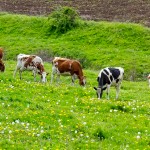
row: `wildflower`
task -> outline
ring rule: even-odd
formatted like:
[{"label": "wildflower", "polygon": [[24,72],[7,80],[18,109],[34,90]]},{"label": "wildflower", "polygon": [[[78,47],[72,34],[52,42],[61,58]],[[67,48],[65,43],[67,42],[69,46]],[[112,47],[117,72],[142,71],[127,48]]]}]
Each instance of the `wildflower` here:
[{"label": "wildflower", "polygon": [[140,139],[141,137],[139,135],[135,138]]},{"label": "wildflower", "polygon": [[12,122],[12,125],[16,124],[14,123],[16,122]]},{"label": "wildflower", "polygon": [[38,138],[40,135],[41,134],[37,134]]},{"label": "wildflower", "polygon": [[19,119],[14,121],[17,123],[20,123],[20,120]]},{"label": "wildflower", "polygon": [[11,132],[13,131],[9,130],[9,134],[13,133]]},{"label": "wildflower", "polygon": [[75,130],[75,135],[77,132],[77,130]]},{"label": "wildflower", "polygon": [[83,125],[86,125],[88,123],[84,122],[83,121]]},{"label": "wildflower", "polygon": [[41,130],[41,133],[45,132],[43,131],[45,130]]}]

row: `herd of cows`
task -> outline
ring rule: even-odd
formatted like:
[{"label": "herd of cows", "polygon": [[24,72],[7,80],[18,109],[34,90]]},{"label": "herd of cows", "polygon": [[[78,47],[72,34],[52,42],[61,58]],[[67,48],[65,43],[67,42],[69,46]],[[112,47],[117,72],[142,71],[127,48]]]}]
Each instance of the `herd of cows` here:
[{"label": "herd of cows", "polygon": [[[85,86],[86,82],[86,79],[83,73],[82,68],[80,62],[76,60],[72,60],[67,58],[55,57],[52,61],[52,65],[51,82],[52,84],[55,75],[57,75],[57,83],[60,79],[60,75],[70,75],[72,80],[72,84],[74,84],[75,79],[78,78],[79,79],[79,83],[81,86]],[[102,95],[104,90],[106,90],[107,95],[107,99],[109,99],[110,86],[113,85],[116,87],[116,99],[118,99],[118,97],[120,89],[124,74],[124,69],[120,67],[109,67],[102,69],[99,73],[97,78],[98,86],[93,88],[96,90],[98,100],[99,99],[101,99]],[[39,56],[33,55],[19,54],[17,57],[17,63],[15,71],[13,76],[15,77],[17,71],[19,71],[20,79],[22,79],[22,72],[26,70],[30,70],[33,72],[34,80],[35,82],[36,78],[36,74],[39,74],[41,77],[41,82],[47,82],[47,80],[46,78],[48,74],[45,70],[43,61]],[[3,72],[5,71],[5,65],[2,59],[3,57],[3,50],[4,49],[0,48],[0,71]],[[150,73],[148,76],[149,84],[150,87]]]}]

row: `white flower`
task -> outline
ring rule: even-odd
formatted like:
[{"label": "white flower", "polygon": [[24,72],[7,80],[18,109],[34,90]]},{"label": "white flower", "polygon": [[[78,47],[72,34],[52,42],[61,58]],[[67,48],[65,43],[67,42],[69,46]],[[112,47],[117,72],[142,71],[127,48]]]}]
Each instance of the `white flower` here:
[{"label": "white flower", "polygon": [[41,134],[37,134],[38,138],[40,135]]},{"label": "white flower", "polygon": [[20,120],[19,119],[14,121],[17,123],[20,123]]},{"label": "white flower", "polygon": [[77,132],[77,130],[75,130],[75,135]]},{"label": "white flower", "polygon": [[112,109],[109,111],[112,112]]},{"label": "white flower", "polygon": [[12,122],[12,125],[16,124],[14,123],[16,122]]},{"label": "white flower", "polygon": [[88,123],[84,122],[83,121],[83,125],[86,125]]},{"label": "white flower", "polygon": [[43,131],[45,130],[41,130],[41,133],[45,132]]},{"label": "white flower", "polygon": [[140,139],[141,137],[139,135],[135,138]]},{"label": "white flower", "polygon": [[10,129],[9,131],[10,135],[12,132]]},{"label": "white flower", "polygon": [[27,123],[27,127],[28,126],[31,124]]}]

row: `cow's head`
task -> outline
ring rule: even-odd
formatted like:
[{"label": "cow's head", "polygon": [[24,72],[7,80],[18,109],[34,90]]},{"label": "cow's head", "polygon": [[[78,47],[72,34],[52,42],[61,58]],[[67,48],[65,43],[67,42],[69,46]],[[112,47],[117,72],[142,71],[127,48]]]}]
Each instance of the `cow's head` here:
[{"label": "cow's head", "polygon": [[3,72],[5,71],[5,67],[4,63],[0,60],[0,71]]},{"label": "cow's head", "polygon": [[150,79],[150,74],[146,77],[149,79]]},{"label": "cow's head", "polygon": [[47,78],[46,78],[49,73],[43,72],[38,72],[41,76],[41,82],[46,83],[47,82]]},{"label": "cow's head", "polygon": [[86,77],[84,76],[82,77],[81,77],[79,82],[81,86],[85,86],[86,82]]},{"label": "cow's head", "polygon": [[100,99],[101,99],[103,93],[103,89],[100,87],[96,88],[96,87],[93,88],[96,90],[97,98]]}]

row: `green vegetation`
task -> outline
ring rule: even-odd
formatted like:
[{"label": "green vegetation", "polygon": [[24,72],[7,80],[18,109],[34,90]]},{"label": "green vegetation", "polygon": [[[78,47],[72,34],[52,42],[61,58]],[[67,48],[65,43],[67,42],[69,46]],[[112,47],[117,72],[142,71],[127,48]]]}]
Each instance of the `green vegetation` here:
[{"label": "green vegetation", "polygon": [[[78,149],[86,150],[103,149],[109,150],[116,149],[122,150],[127,149],[131,149],[148,150],[150,147],[150,134],[149,130],[150,122],[149,115],[150,101],[149,97],[150,93],[147,82],[135,82],[123,81],[119,100],[114,100],[115,96],[115,88],[111,87],[110,100],[106,100],[106,93],[104,93],[102,100],[97,100],[95,91],[92,86],[97,85],[96,80],[97,74],[98,72],[90,70],[84,70],[84,72],[87,77],[87,86],[84,88],[79,86],[76,80],[75,86],[71,86],[71,81],[70,77],[61,77],[61,82],[59,85],[55,83],[51,84],[48,83],[44,84],[38,82],[39,78],[37,78],[37,82],[32,81],[34,80],[31,72],[23,72],[23,80],[19,81],[19,72],[14,80],[12,76],[16,63],[15,61],[6,61],[6,72],[0,74],[0,80],[1,84],[0,89],[0,115],[1,113],[0,122],[0,149],[50,149],[54,150],[59,149],[63,150]],[[47,63],[45,65],[46,70],[51,72],[51,64]],[[50,81],[50,74],[48,77],[48,81]]]},{"label": "green vegetation", "polygon": [[120,66],[125,68],[125,78],[130,79],[143,80],[150,71],[149,69],[150,43],[150,29],[137,24],[125,23],[94,22],[90,21],[86,21],[78,20],[79,26],[71,30],[64,34],[60,35],[54,32],[50,33],[49,28],[50,26],[48,17],[34,17],[22,15],[13,15],[5,13],[0,13],[0,46],[4,47],[6,54],[4,59],[11,60],[15,60],[18,53],[46,54],[48,59],[54,56],[59,56],[68,57],[80,60],[84,68],[90,68],[94,69],[99,70],[104,67],[109,66]]},{"label": "green vegetation", "polygon": [[[146,80],[146,75],[150,72],[149,68],[150,46],[150,29],[140,25],[128,23],[117,23],[86,21],[77,19],[78,25],[76,27],[64,32],[57,32],[50,29],[50,18],[42,16],[40,17],[0,13],[0,47],[3,47],[5,51],[4,61],[6,65],[6,71],[0,74],[0,115],[0,149],[38,149],[45,150],[49,149],[56,150],[74,150],[78,149],[85,150],[93,150],[97,149],[108,150],[118,150],[133,149],[146,150],[150,149],[150,133],[149,129],[150,123],[149,115],[150,101],[149,97],[150,93],[147,81],[132,82],[127,79]],[[48,77],[48,83],[44,84],[38,82],[41,78],[37,76],[37,82],[33,81],[33,77],[31,72],[23,72],[22,76],[23,80],[20,81],[18,73],[15,79],[12,77],[16,62],[16,57],[18,53],[34,54],[38,54],[46,61],[50,61],[53,56],[60,56],[78,59],[82,64],[87,80],[87,84],[85,88],[79,86],[77,80],[75,86],[71,86],[71,81],[70,77],[61,77],[61,84],[50,84],[50,74]],[[100,69],[107,66],[119,66],[125,68],[125,79],[122,85],[119,100],[114,100],[115,96],[115,90],[112,86],[110,94],[110,100],[106,100],[106,95],[104,92],[102,100],[97,100],[95,91],[92,87],[97,85],[96,79]],[[51,63],[45,62],[45,68],[47,72],[51,73]]]},{"label": "green vegetation", "polygon": [[50,26],[48,31],[51,32],[46,34],[50,34],[54,32],[55,33],[60,34],[65,33],[70,30],[78,26],[78,24],[77,20],[79,17],[79,16],[75,10],[69,7],[59,7],[58,9],[53,12],[49,15],[49,26]]}]

